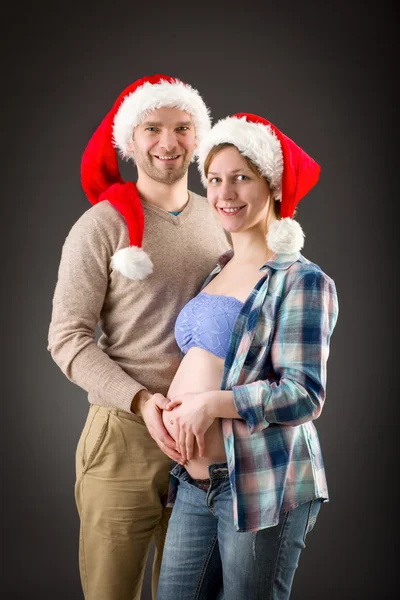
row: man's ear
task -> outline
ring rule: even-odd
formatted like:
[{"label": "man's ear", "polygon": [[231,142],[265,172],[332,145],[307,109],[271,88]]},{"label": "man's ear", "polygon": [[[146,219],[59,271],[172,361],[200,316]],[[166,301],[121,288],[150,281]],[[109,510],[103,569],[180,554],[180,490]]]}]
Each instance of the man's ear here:
[{"label": "man's ear", "polygon": [[135,130],[133,130],[132,137],[131,136],[131,141],[127,146],[128,151],[133,153],[132,154],[134,155],[134,138]]},{"label": "man's ear", "polygon": [[135,154],[134,150],[134,146],[133,139],[132,140],[127,146],[127,149],[130,153],[131,151],[133,155]]}]

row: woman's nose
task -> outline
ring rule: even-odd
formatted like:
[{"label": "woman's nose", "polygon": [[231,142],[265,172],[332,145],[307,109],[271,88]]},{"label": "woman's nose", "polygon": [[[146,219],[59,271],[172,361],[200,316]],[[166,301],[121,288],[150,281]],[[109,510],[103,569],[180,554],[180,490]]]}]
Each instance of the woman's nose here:
[{"label": "woman's nose", "polygon": [[219,191],[220,199],[226,201],[231,200],[235,198],[237,194],[236,193],[234,186],[232,185],[228,182],[223,182],[220,187]]}]

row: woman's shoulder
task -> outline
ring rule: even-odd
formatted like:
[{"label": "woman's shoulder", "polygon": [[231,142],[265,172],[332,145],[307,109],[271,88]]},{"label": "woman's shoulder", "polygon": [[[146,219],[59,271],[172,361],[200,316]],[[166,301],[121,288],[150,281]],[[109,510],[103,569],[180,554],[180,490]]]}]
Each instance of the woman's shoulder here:
[{"label": "woman's shoulder", "polygon": [[294,286],[302,285],[310,287],[313,286],[317,286],[323,288],[331,288],[335,289],[335,282],[319,265],[311,261],[300,253],[299,253],[298,257],[288,268],[285,272],[287,288],[291,288]]}]

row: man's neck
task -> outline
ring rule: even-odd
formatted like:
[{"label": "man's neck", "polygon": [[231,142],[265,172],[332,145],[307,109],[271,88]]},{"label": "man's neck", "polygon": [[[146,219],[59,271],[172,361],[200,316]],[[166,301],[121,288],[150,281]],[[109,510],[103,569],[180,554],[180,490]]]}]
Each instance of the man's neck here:
[{"label": "man's neck", "polygon": [[188,179],[186,174],[181,180],[173,184],[166,184],[158,182],[146,177],[139,177],[136,184],[139,195],[143,200],[168,212],[177,212],[183,210],[188,201],[188,191],[187,187]]}]

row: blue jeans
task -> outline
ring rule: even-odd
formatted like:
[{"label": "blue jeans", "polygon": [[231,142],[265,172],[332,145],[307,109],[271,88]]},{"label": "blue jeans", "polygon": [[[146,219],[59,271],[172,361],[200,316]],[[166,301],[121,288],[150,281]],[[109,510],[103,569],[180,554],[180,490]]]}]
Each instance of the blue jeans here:
[{"label": "blue jeans", "polygon": [[238,532],[234,526],[232,497],[226,463],[209,465],[210,485],[207,492],[197,487],[183,466],[177,464],[171,472],[179,481],[176,502],[169,522],[158,587],[157,600],[214,600],[224,598],[228,600],[285,600],[289,599],[295,571],[301,551],[305,546],[305,537],[314,526],[321,504],[321,500],[314,500],[282,514],[278,525],[255,532]]}]

